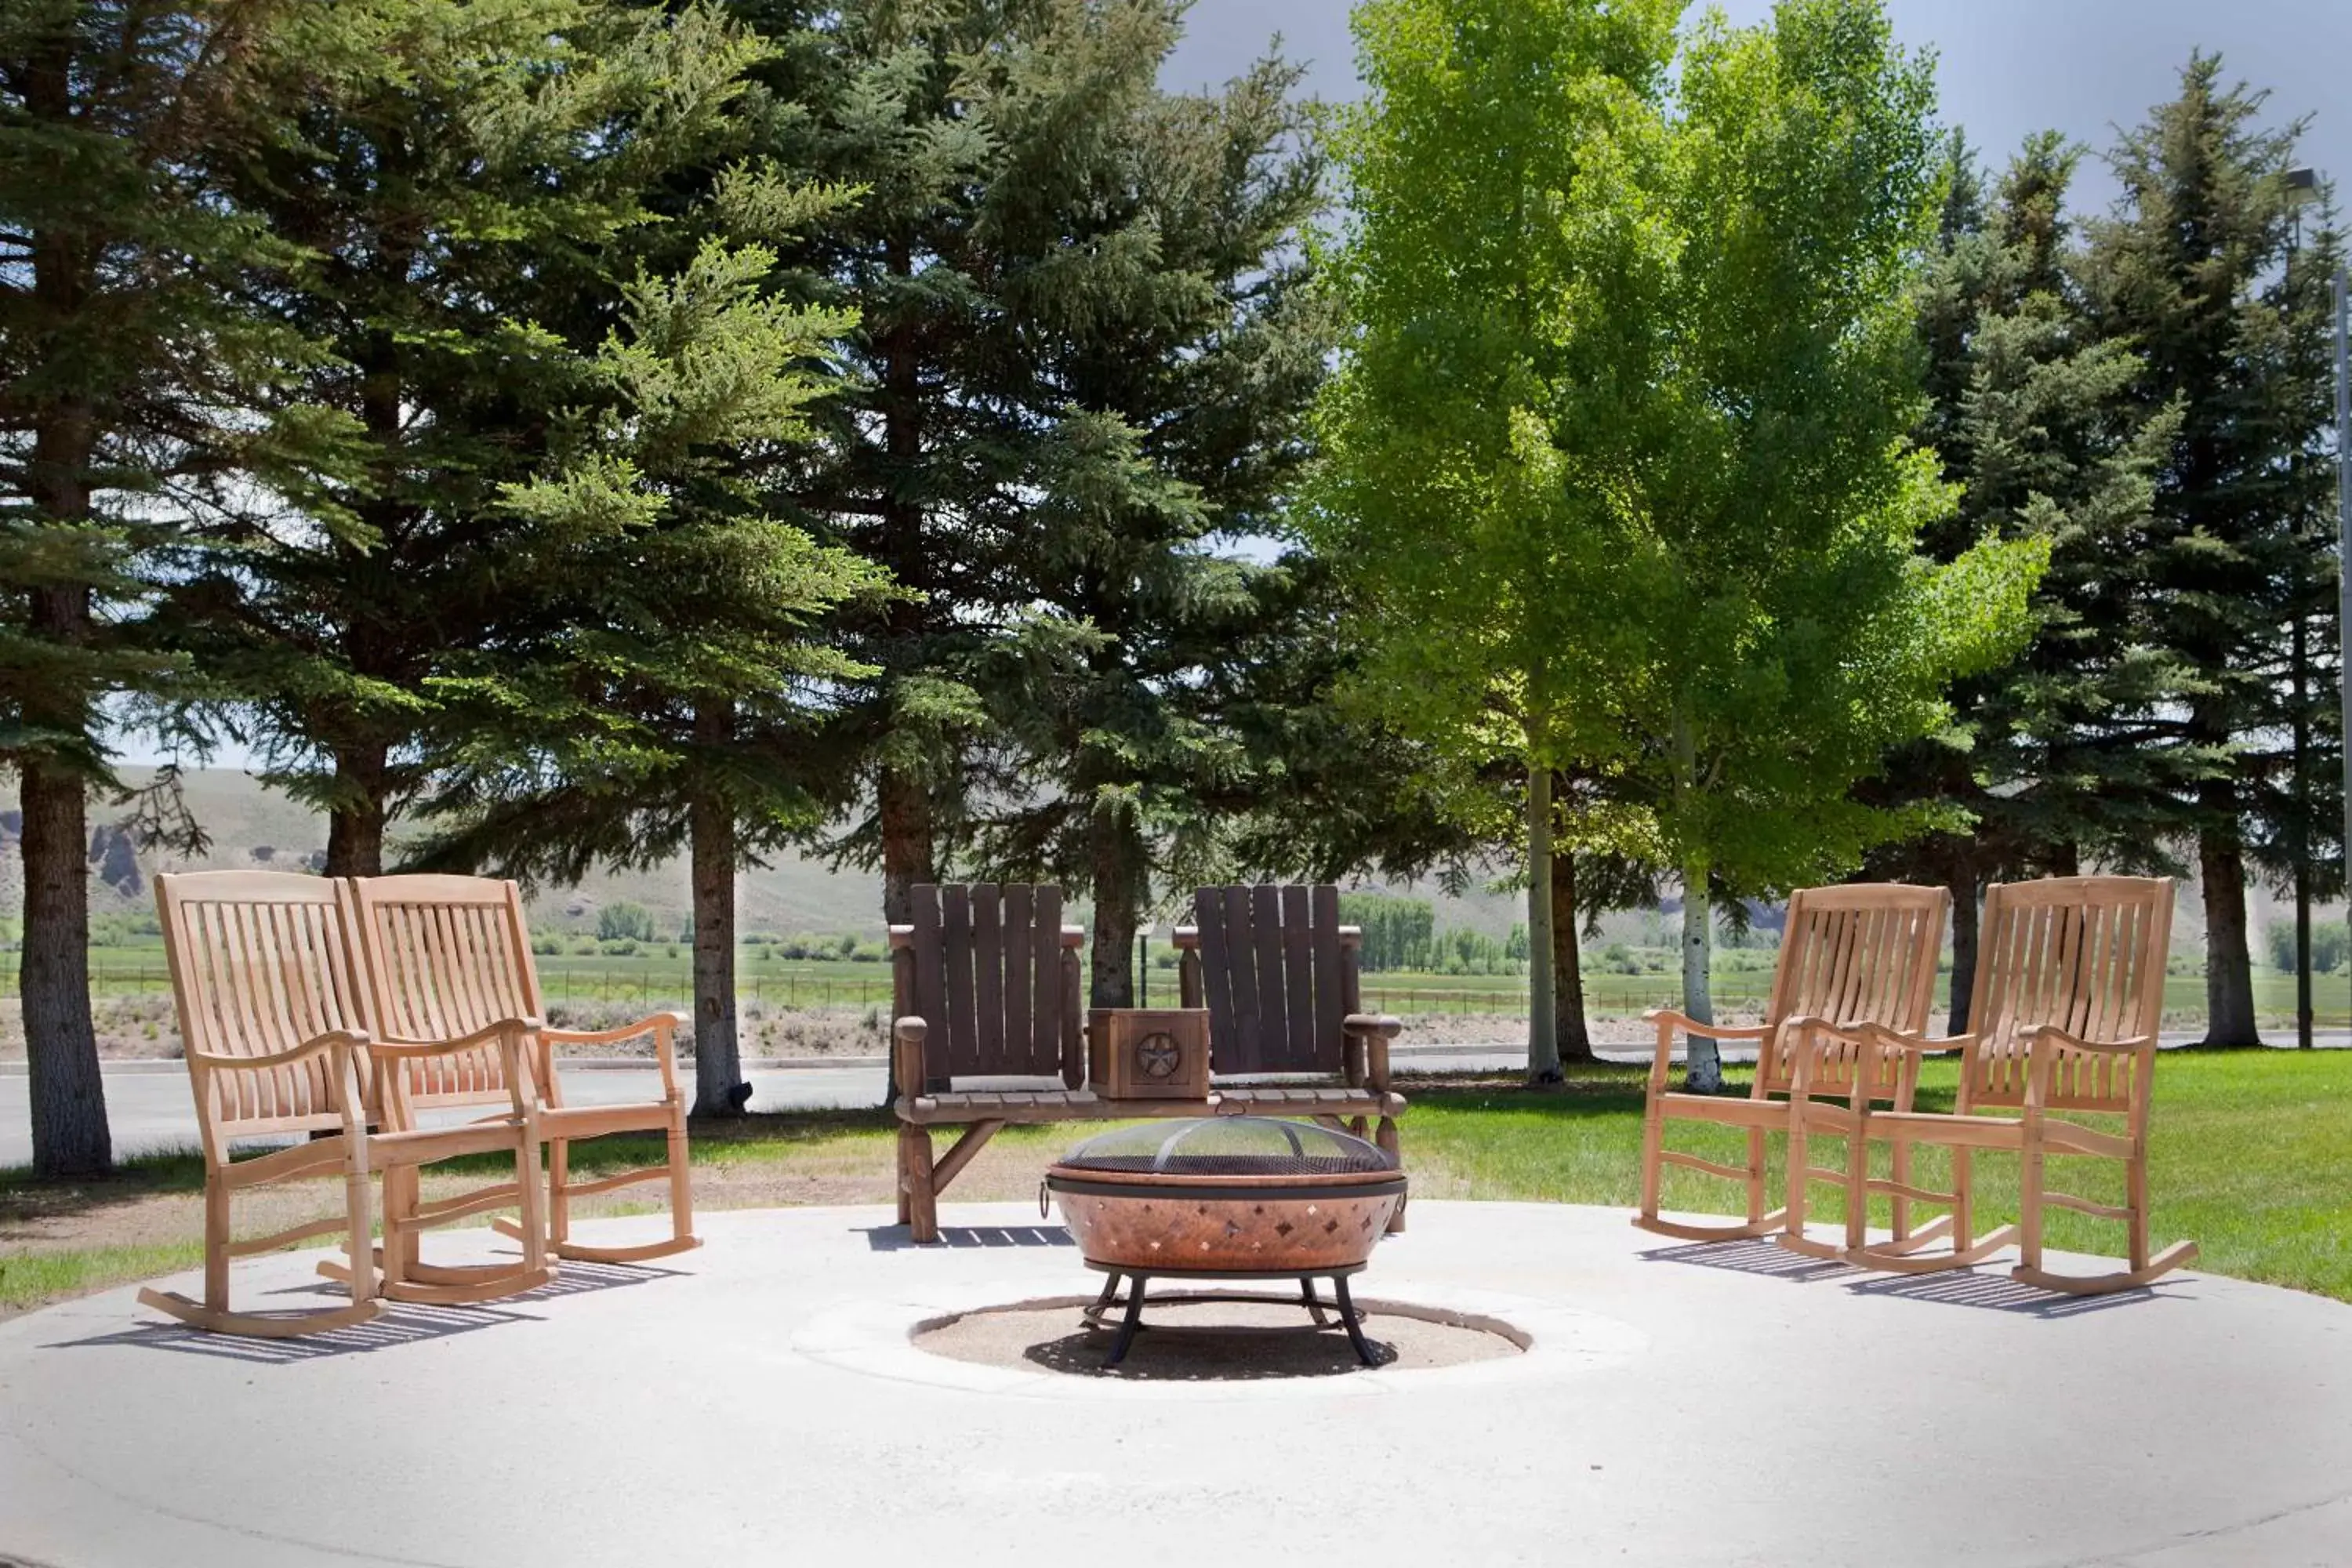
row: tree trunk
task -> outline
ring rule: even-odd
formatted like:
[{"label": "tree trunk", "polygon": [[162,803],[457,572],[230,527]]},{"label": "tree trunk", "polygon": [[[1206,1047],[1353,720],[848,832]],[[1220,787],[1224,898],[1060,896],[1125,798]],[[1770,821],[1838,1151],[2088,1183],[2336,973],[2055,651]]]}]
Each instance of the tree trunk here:
[{"label": "tree trunk", "polygon": [[1954,868],[1947,879],[1951,900],[1952,969],[1950,977],[1948,1034],[1957,1035],[1967,1032],[1978,953],[1979,921],[1977,874],[1972,865],[1963,864]]},{"label": "tree trunk", "polygon": [[[1574,854],[1555,852],[1552,858],[1550,908],[1555,1032],[1558,1054],[1562,1062],[1591,1062],[1594,1058],[1585,1013],[1580,971],[1580,933],[1575,883]],[[1532,972],[1533,937],[1529,948]]]},{"label": "tree trunk", "polygon": [[920,780],[896,769],[884,768],[877,783],[877,806],[882,842],[884,912],[887,922],[904,925],[912,920],[911,887],[937,881],[929,793]]},{"label": "tree trunk", "polygon": [[1132,810],[1097,805],[1089,829],[1094,909],[1091,960],[1090,1006],[1107,1008],[1133,1006],[1135,937],[1144,896],[1143,846],[1134,826]]},{"label": "tree trunk", "polygon": [[1553,911],[1555,869],[1552,845],[1552,780],[1549,767],[1537,765],[1529,770],[1527,823],[1528,852],[1528,909],[1530,1018],[1528,1077],[1529,1083],[1547,1084],[1561,1082],[1559,1042],[1556,1026]]},{"label": "tree trunk", "polygon": [[[19,776],[25,883],[18,989],[26,1044],[34,1167],[45,1177],[101,1176],[111,1168],[110,1139],[89,996],[87,778],[44,737],[87,738],[93,728],[92,694],[76,663],[94,632],[89,589],[68,582],[29,587],[27,629],[34,643],[50,645],[63,656],[59,672],[26,689],[16,717],[36,743],[11,758]],[[100,436],[95,406],[87,396],[39,395],[27,481],[36,528],[86,526],[92,513],[91,470]],[[94,263],[87,243],[48,231],[33,240],[33,291],[38,310],[54,321],[82,321],[94,287]],[[59,124],[67,117],[71,64],[66,29],[57,26],[36,65],[26,94],[39,120]]]},{"label": "tree trunk", "polygon": [[[741,1077],[737,1035],[735,973],[735,826],[730,805],[712,791],[697,787],[689,804],[690,875],[694,932],[693,972],[694,996],[695,1115],[729,1116],[739,1114],[747,1097],[737,1093]],[[722,702],[698,710],[694,726],[698,749],[724,745],[731,733],[731,708]]]},{"label": "tree trunk", "polygon": [[346,801],[329,812],[329,839],[324,874],[330,877],[376,877],[383,874],[383,850],[387,818],[388,749],[382,745],[338,747],[334,752],[338,794]]},{"label": "tree trunk", "polygon": [[[1706,866],[1700,862],[1685,867],[1682,952],[1683,1012],[1699,1023],[1712,1023],[1711,991],[1711,912]],[[1722,1088],[1720,1055],[1715,1041],[1694,1037],[1688,1038],[1685,1089],[1690,1093],[1716,1093]]]},{"label": "tree trunk", "polygon": [[2242,847],[2233,828],[2216,828],[2200,837],[2200,858],[2206,921],[2208,1028],[2203,1043],[2209,1046],[2254,1046],[2262,1044],[2255,1018],[2248,942]]},{"label": "tree trunk", "polygon": [[89,997],[86,781],[79,773],[34,753],[19,761],[25,893],[19,994],[26,1042],[34,1169],[44,1177],[101,1176],[110,1171],[110,1140]]}]

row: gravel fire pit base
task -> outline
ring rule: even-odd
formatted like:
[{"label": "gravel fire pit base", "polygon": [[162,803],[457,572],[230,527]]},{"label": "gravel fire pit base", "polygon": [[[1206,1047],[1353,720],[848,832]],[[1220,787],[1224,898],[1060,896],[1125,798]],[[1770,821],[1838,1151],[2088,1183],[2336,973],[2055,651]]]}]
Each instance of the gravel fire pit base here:
[{"label": "gravel fire pit base", "polygon": [[[1078,1314],[1093,1299],[1075,1296],[981,1309],[922,1323],[909,1337],[914,1347],[932,1355],[983,1365],[1134,1382],[1213,1382],[1334,1377],[1366,1373],[1343,1331],[1308,1328],[1298,1307],[1287,1304],[1208,1302],[1152,1305],[1147,1326],[1120,1366],[1103,1365],[1114,1325],[1089,1330]],[[1526,1347],[1525,1336],[1497,1321],[1441,1311],[1425,1307],[1360,1298],[1356,1301],[1381,1371],[1436,1369],[1519,1356]]]}]

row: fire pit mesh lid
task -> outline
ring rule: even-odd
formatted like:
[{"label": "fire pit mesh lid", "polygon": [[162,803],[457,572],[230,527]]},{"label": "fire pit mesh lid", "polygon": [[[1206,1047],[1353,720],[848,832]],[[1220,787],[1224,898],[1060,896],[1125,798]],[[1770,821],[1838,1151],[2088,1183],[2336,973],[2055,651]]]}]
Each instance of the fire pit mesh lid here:
[{"label": "fire pit mesh lid", "polygon": [[1366,1141],[1313,1124],[1250,1117],[1219,1117],[1171,1122],[1143,1123],[1103,1132],[1071,1150],[1058,1163],[1063,1170],[1211,1176],[1310,1176],[1377,1173],[1399,1169],[1394,1157]]}]

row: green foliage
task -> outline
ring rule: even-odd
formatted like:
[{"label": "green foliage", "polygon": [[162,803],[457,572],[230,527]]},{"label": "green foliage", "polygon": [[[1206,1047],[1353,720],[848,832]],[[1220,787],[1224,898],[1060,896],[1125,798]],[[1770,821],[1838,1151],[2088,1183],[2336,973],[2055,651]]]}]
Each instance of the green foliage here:
[{"label": "green foliage", "polygon": [[2139,743],[2145,713],[2183,701],[2194,672],[2141,642],[2121,563],[2147,523],[2157,467],[2178,428],[2173,411],[2140,406],[2132,391],[2145,366],[2126,342],[2101,334],[2087,312],[2080,251],[2063,211],[2078,155],[2053,133],[2031,137],[2000,179],[1987,210],[1973,155],[1955,141],[1938,245],[1917,294],[1917,331],[1927,351],[1930,401],[1919,435],[1937,451],[1959,507],[1927,536],[1933,553],[1952,560],[1987,535],[2047,541],[2052,563],[2032,598],[2033,637],[2016,662],[1957,688],[1953,724],[1897,751],[1876,795],[1962,808],[1969,828],[1883,851],[1873,862],[1883,874],[1953,882],[1966,899],[1990,879],[2074,866],[2087,855],[2125,864],[2148,857],[2169,763]]},{"label": "green foliage", "polygon": [[[2209,1026],[2214,1041],[2241,1044],[2254,1037],[2244,890],[2250,865],[2280,879],[2336,830],[2336,792],[2292,773],[2292,737],[2299,725],[2328,734],[2334,706],[2308,690],[2324,684],[2325,658],[2294,658],[2299,638],[2315,651],[2332,641],[2309,625],[2333,603],[2327,289],[2340,248],[2331,205],[2293,217],[2284,175],[2297,161],[2298,124],[2262,127],[2263,94],[2224,81],[2218,58],[2197,55],[2181,73],[2179,95],[2121,137],[2111,157],[2126,195],[2113,217],[2090,225],[2085,291],[2095,325],[2140,356],[2127,395],[2149,417],[2162,410],[2175,421],[2158,466],[2151,517],[2115,567],[2143,658],[2188,672],[2180,700],[2152,702],[2134,712],[2127,742],[2162,765],[2148,813],[2159,831],[2196,841],[2210,952]],[[2297,661],[2307,690],[2295,699]]]},{"label": "green foliage", "polygon": [[1360,927],[1364,934],[1360,958],[1364,970],[1374,972],[1426,968],[1434,928],[1434,912],[1428,901],[1351,891],[1340,895],[1340,921]]},{"label": "green foliage", "polygon": [[782,3],[738,8],[778,45],[759,78],[773,100],[759,143],[777,157],[868,194],[790,253],[821,296],[856,308],[862,325],[844,344],[853,383],[829,410],[826,449],[793,491],[813,518],[914,594],[844,617],[845,645],[877,675],[852,688],[825,741],[837,802],[857,806],[833,847],[883,871],[893,918],[905,886],[958,862],[1008,879],[1058,879],[1094,900],[1097,999],[1120,999],[1134,927],[1159,879],[1182,889],[1217,868],[1220,829],[1281,771],[1284,699],[1255,678],[1312,603],[1293,563],[1265,565],[1230,547],[1230,537],[1269,532],[1301,458],[1300,426],[1330,344],[1327,310],[1307,288],[1298,226],[1318,204],[1320,170],[1291,67],[1266,61],[1213,95],[1167,94],[1156,84],[1184,7],[1171,0],[920,1],[849,5],[830,16]]},{"label": "green foliage", "polygon": [[597,911],[596,935],[603,941],[628,938],[650,942],[655,937],[653,916],[642,905],[624,900],[603,906]]},{"label": "green foliage", "polygon": [[[2314,973],[2332,974],[2342,969],[2352,953],[2352,931],[2344,921],[2314,921],[2311,927],[2310,963]],[[2264,929],[2270,965],[2283,973],[2293,974],[2297,971],[2296,932],[2293,921],[2272,921]]]},{"label": "green foliage", "polygon": [[[1374,0],[1357,17],[1370,97],[1340,131],[1354,217],[1333,254],[1334,279],[1357,326],[1319,419],[1328,461],[1314,521],[1318,545],[1352,574],[1370,602],[1367,663],[1356,697],[1474,770],[1505,761],[1593,780],[1596,810],[1569,833],[1643,863],[1680,868],[1702,932],[1710,879],[1761,893],[1851,869],[1869,845],[1918,829],[1925,816],[1854,797],[1888,747],[1944,725],[1948,683],[2013,653],[2046,544],[1987,539],[1941,566],[1918,555],[1920,532],[1952,505],[1930,457],[1907,443],[1920,398],[1906,290],[1938,195],[1928,71],[1895,50],[1880,9],[1861,0],[1791,0],[1761,29],[1703,23],[1675,60],[1673,5]],[[1549,825],[1530,825],[1537,881]]]}]

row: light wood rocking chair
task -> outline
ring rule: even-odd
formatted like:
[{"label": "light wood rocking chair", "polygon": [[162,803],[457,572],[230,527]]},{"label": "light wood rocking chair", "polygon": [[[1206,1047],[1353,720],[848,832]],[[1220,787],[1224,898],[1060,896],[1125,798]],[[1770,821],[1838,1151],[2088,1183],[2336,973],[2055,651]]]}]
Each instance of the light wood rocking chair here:
[{"label": "light wood rocking chair", "polygon": [[[2148,1124],[2175,885],[2171,879],[2077,877],[1994,886],[1987,891],[1968,1034],[1937,1040],[1878,1026],[1852,1034],[1899,1059],[1906,1082],[1915,1080],[1921,1054],[1960,1047],[1963,1060],[1955,1113],[1920,1112],[1904,1103],[1892,1112],[1855,1110],[1864,1140],[1887,1141],[1899,1157],[1894,1180],[1868,1179],[1849,1187],[1846,1262],[1874,1269],[1916,1273],[1969,1267],[2015,1240],[2021,1257],[2011,1276],[2039,1288],[2073,1294],[2097,1294],[2143,1286],[2197,1256],[2193,1241],[2150,1253],[2147,1172]],[[2042,1218],[2047,1205],[2121,1222],[2127,1227],[2128,1268],[2092,1277],[2053,1274],[2042,1267]],[[1973,1233],[1972,1156],[1979,1151],[2014,1151],[2021,1159],[2020,1220],[1979,1237]],[[2127,1197],[2120,1207],[2047,1190],[2045,1162],[2050,1156],[2105,1158],[2124,1163]],[[1911,1234],[1898,1208],[1894,1241],[1865,1246],[1861,1226],[1873,1194],[1945,1206],[1949,1212],[1927,1230]],[[1911,1185],[1904,1156],[1917,1143],[1950,1149],[1954,1186],[1947,1193]],[[2119,1136],[2053,1117],[2052,1110],[2121,1116],[2126,1130]],[[1948,1247],[1923,1254],[1920,1246],[1945,1234]]]},{"label": "light wood rocking chair", "polygon": [[[1704,1241],[1759,1237],[1780,1232],[1801,1235],[1808,1180],[1843,1180],[1843,1172],[1816,1171],[1792,1157],[1788,1204],[1767,1214],[1767,1134],[1792,1130],[1794,1106],[1808,1096],[1860,1094],[1864,1100],[1895,1099],[1899,1086],[1864,1052],[1820,1047],[1812,1031],[1823,1021],[1883,1022],[1913,1031],[1926,1026],[1948,902],[1945,890],[1896,884],[1855,884],[1799,890],[1790,901],[1780,954],[1761,1025],[1741,1027],[1701,1024],[1671,1008],[1644,1015],[1658,1029],[1643,1121],[1640,1205],[1633,1225],[1657,1234]],[[1667,1087],[1672,1043],[1676,1034],[1721,1041],[1756,1041],[1759,1058],[1748,1098],[1670,1092]],[[1665,1220],[1659,1214],[1664,1164],[1684,1166],[1744,1184],[1745,1221],[1707,1225]],[[1664,1146],[1665,1123],[1684,1120],[1743,1129],[1748,1135],[1745,1166],[1727,1165]],[[1822,1112],[1817,1130],[1843,1126],[1846,1107],[1811,1100]]]},{"label": "light wood rocking chair", "polygon": [[[387,1133],[371,1131],[365,1087],[372,1047],[346,891],[338,882],[281,872],[219,872],[161,876],[155,882],[159,913],[205,1160],[205,1301],[149,1289],[138,1293],[141,1302],[202,1330],[268,1339],[322,1332],[366,1321],[381,1311],[380,1287],[368,1259],[372,1227],[371,1173],[412,1177],[419,1165],[469,1153],[511,1152],[520,1179],[535,1173],[536,1148],[520,1111],[475,1127]],[[230,1310],[230,1260],[340,1231],[356,1269],[324,1262],[319,1271],[350,1285],[350,1306],[310,1312],[260,1315]],[[338,1174],[344,1180],[346,1214],[248,1241],[232,1237],[231,1196],[254,1186]],[[538,1247],[527,1246],[522,1268],[500,1272],[499,1294],[531,1289],[549,1278]],[[233,1140],[288,1133],[312,1134],[307,1141],[256,1157],[231,1161]],[[537,1226],[535,1184],[524,1184],[520,1206],[531,1229]],[[414,1047],[421,1054],[460,1048],[426,1044]]]},{"label": "light wood rocking chair", "polygon": [[[390,1031],[435,1037],[463,1035],[482,1047],[467,1055],[403,1058],[384,1078],[384,1101],[404,1126],[419,1111],[500,1105],[518,1093],[530,1105],[533,1125],[548,1150],[547,1248],[559,1259],[622,1264],[673,1255],[701,1245],[693,1233],[687,1100],[678,1080],[673,1043],[681,1016],[665,1011],[627,1026],[595,1032],[547,1026],[520,890],[514,882],[463,876],[412,875],[353,879],[351,883],[374,1013]],[[552,1053],[558,1044],[611,1044],[650,1036],[665,1093],[659,1100],[578,1107],[565,1106]],[[667,1240],[625,1247],[591,1247],[570,1238],[570,1201],[653,1180],[667,1182],[673,1236]],[[570,1146],[579,1140],[630,1131],[660,1132],[667,1142],[664,1163],[580,1183],[570,1178]],[[419,1265],[413,1252],[386,1259],[387,1289],[401,1276],[461,1286],[478,1271]],[[520,1043],[517,1061],[488,1047],[510,1037]],[[498,1223],[502,1233],[530,1242],[514,1224]],[[468,1201],[485,1206],[500,1189],[490,1189]]]}]

